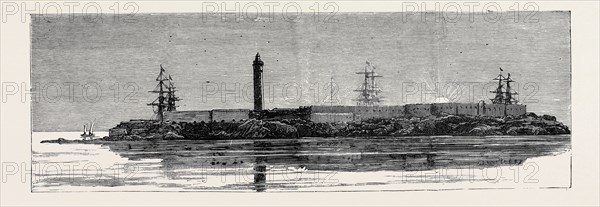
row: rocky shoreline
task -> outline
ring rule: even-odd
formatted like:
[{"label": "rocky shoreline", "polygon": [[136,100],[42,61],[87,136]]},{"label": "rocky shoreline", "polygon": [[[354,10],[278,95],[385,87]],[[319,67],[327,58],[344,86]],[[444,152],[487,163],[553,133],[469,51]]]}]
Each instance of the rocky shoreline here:
[{"label": "rocky shoreline", "polygon": [[419,118],[375,119],[360,122],[338,123],[317,123],[301,119],[295,119],[276,121],[257,120],[253,119],[235,122],[166,123],[162,125],[153,121],[139,121],[123,122],[111,130],[111,135],[92,140],[68,140],[61,138],[54,140],[45,140],[41,143],[98,143],[114,141],[154,140],[158,139],[171,140],[256,139],[296,138],[305,137],[382,137],[389,136],[393,137],[408,136],[437,136],[441,135],[460,136],[521,135],[547,135],[570,134],[569,128],[560,122],[553,116],[545,115],[539,116],[533,113],[515,117],[509,116],[500,118],[460,115],[453,115]]}]

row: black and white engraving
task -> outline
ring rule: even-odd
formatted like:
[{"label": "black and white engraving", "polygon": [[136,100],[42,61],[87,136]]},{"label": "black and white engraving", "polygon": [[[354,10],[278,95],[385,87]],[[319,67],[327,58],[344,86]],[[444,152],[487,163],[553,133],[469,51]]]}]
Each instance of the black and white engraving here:
[{"label": "black and white engraving", "polygon": [[[32,183],[32,192],[129,191],[254,191],[258,192],[454,190],[508,188],[568,188],[570,184],[571,129],[571,78],[570,11],[539,11],[534,17],[500,12],[502,18],[490,20],[485,13],[467,13],[475,18],[446,19],[440,12],[420,13],[339,13],[290,19],[277,13],[274,17],[186,13],[139,14],[131,22],[116,21],[106,14],[101,21],[91,21],[80,15],[69,18],[31,21],[31,74],[35,96],[32,103],[32,161],[37,166]],[[69,167],[69,176],[57,175]]]}]

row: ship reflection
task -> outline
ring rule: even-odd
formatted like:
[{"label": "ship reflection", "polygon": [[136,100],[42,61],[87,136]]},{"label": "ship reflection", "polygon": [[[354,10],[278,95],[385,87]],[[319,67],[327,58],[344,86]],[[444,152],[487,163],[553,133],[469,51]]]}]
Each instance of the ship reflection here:
[{"label": "ship reflection", "polygon": [[[299,180],[290,180],[289,176],[282,178],[276,176],[289,169],[296,172],[306,173],[323,172],[364,172],[387,171],[424,171],[444,168],[451,169],[478,168],[522,164],[527,158],[557,154],[569,149],[570,137],[556,137],[550,138],[537,136],[521,138],[497,138],[467,137],[434,138],[424,137],[394,138],[318,138],[259,140],[191,140],[174,142],[165,140],[155,141],[119,142],[107,144],[111,150],[131,160],[160,159],[163,170],[171,174],[168,179],[190,180],[190,173],[200,173],[194,179],[222,180],[218,176],[231,176],[241,169],[247,172],[248,180],[241,180],[237,183],[221,184],[224,189],[238,190],[243,189],[263,192],[269,189],[292,189],[298,186],[289,187],[295,182],[317,182],[319,178],[306,176]],[[200,186],[199,190],[211,189]]]}]

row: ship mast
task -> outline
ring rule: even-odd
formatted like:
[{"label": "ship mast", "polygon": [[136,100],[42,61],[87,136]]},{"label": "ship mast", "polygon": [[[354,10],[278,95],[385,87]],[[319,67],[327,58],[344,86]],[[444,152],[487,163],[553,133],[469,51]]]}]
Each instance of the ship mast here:
[{"label": "ship mast", "polygon": [[158,93],[158,97],[152,102],[146,105],[153,106],[154,112],[156,115],[156,119],[162,123],[163,119],[164,111],[174,111],[176,108],[175,102],[181,100],[175,96],[175,88],[171,81],[170,74],[168,77],[165,70],[161,63],[160,68],[160,72],[156,79],[158,83],[154,90],[148,91],[151,93]]},{"label": "ship mast", "polygon": [[495,97],[493,99],[489,99],[491,100],[493,104],[503,104],[505,99],[504,97],[503,86],[502,82],[506,79],[502,74],[503,69],[501,67],[500,70],[499,75],[495,78],[492,80],[496,80],[498,81],[498,85],[496,89],[494,91],[490,91],[490,93],[495,93]]},{"label": "ship mast", "polygon": [[330,106],[333,106],[334,101],[337,101],[335,100],[334,99],[334,89],[333,74],[330,78],[330,97],[329,95],[330,99]]},{"label": "ship mast", "polygon": [[[494,91],[490,91],[490,93],[494,93],[495,97],[489,100],[491,100],[493,104],[517,104],[518,102],[513,96],[513,95],[517,95],[518,93],[512,91],[511,84],[509,83],[514,82],[510,77],[510,73],[507,74],[507,78],[502,75],[503,68],[500,68],[500,72],[498,76],[492,80],[498,80],[498,85],[496,89]],[[503,81],[506,85],[506,86],[505,90],[503,90],[505,86],[503,85]]]},{"label": "ship mast", "polygon": [[180,98],[175,95],[175,88],[176,88],[173,83],[173,79],[172,79],[171,75],[168,75],[168,79],[167,96],[166,101],[167,99],[167,104],[166,111],[176,111],[177,107],[176,102],[181,100]]},{"label": "ship mast", "polygon": [[512,91],[510,84],[511,82],[515,82],[510,78],[511,76],[509,72],[508,74],[505,80],[504,80],[506,84],[505,100],[505,104],[515,104],[518,102],[514,97],[513,99],[513,95],[517,95],[518,93]]},{"label": "ship mast", "polygon": [[377,105],[383,100],[379,95],[382,91],[378,87],[376,83],[376,78],[383,77],[383,76],[376,74],[375,71],[376,67],[374,66],[367,60],[364,68],[364,72],[359,72],[355,73],[364,75],[364,79],[360,89],[359,89],[353,91],[359,92],[359,96],[353,100],[357,101],[357,105],[366,106],[370,106]]}]

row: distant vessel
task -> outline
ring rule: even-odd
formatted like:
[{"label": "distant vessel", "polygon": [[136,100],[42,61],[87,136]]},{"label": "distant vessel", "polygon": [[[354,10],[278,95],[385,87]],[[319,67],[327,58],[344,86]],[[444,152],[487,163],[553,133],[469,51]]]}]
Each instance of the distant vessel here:
[{"label": "distant vessel", "polygon": [[95,134],[93,132],[94,123],[93,121],[89,123],[89,127],[88,129],[87,124],[84,124],[83,129],[83,134],[81,134],[81,136],[83,139],[87,138],[91,138],[95,137]]},{"label": "distant vessel", "polygon": [[364,80],[362,84],[359,89],[353,90],[360,93],[357,98],[352,100],[357,102],[357,106],[374,106],[378,105],[383,101],[381,96],[379,95],[383,91],[376,85],[376,78],[384,77],[375,73],[376,67],[367,60],[366,62],[366,66],[364,67],[364,71],[358,72],[356,74],[364,75]]}]

